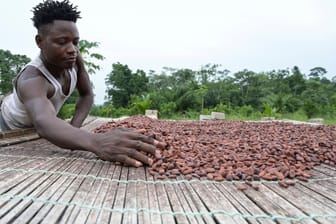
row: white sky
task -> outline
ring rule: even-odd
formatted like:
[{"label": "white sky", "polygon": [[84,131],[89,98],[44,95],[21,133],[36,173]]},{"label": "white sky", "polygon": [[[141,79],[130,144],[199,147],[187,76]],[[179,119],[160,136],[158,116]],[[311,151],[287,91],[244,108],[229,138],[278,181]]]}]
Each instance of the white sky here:
[{"label": "white sky", "polygon": [[[176,68],[188,68],[197,70],[207,63],[221,64],[223,69],[229,69],[232,73],[245,69],[257,72],[291,68],[297,64],[303,73],[308,74],[310,69],[317,66],[323,67],[328,71],[327,75],[328,79],[336,75],[336,1],[332,0],[216,0],[143,0],[72,0],[73,5],[78,5],[82,18],[77,23],[82,39],[99,42],[101,47],[94,51],[101,54],[107,59],[98,63],[103,67],[97,74],[90,76],[95,86],[95,103],[100,104],[104,102],[105,88],[105,78],[112,68],[112,63],[120,62],[129,66],[132,70],[141,69],[147,72],[151,69],[160,72],[164,66]],[[25,54],[32,59],[39,53],[34,41],[36,31],[30,19],[32,15],[31,9],[43,0],[2,0],[0,18],[1,31],[0,40],[0,49],[9,50],[15,54]]]}]

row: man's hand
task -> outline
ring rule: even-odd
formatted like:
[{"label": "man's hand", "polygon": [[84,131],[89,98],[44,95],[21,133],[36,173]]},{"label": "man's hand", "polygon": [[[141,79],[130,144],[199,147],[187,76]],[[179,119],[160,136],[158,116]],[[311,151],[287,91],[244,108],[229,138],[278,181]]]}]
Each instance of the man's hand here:
[{"label": "man's hand", "polygon": [[165,143],[156,140],[151,137],[140,134],[141,130],[135,131],[129,131],[117,128],[109,132],[101,134],[101,133],[96,135],[97,148],[93,151],[97,156],[103,160],[120,162],[125,165],[139,167],[144,164],[151,165],[154,161],[144,153],[147,153],[151,154],[157,158],[161,158],[161,154],[159,148],[163,148],[165,145]]}]

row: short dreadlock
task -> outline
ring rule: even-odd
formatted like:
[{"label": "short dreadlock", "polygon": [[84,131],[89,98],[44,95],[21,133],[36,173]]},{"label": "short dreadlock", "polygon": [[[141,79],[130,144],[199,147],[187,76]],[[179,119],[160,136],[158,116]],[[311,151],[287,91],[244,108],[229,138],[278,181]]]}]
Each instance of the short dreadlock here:
[{"label": "short dreadlock", "polygon": [[58,1],[50,0],[46,0],[34,7],[32,11],[34,15],[32,19],[33,22],[35,27],[39,30],[41,26],[51,23],[55,20],[64,20],[71,21],[76,23],[77,19],[80,18],[80,11],[77,11],[77,6],[73,6],[68,0],[64,0],[60,2]]}]

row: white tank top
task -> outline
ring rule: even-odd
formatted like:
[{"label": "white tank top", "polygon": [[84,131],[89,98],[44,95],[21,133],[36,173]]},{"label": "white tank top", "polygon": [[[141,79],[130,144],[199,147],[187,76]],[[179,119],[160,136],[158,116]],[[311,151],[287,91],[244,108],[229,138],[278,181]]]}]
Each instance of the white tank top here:
[{"label": "white tank top", "polygon": [[[13,129],[20,128],[33,127],[32,121],[28,115],[24,105],[20,100],[16,92],[15,84],[14,83],[13,93],[9,95],[4,98],[1,107],[1,112],[4,120],[9,128]],[[21,73],[27,66],[31,66],[35,67],[41,71],[44,76],[54,87],[55,91],[53,96],[49,99],[55,109],[56,113],[58,113],[67,98],[71,95],[75,88],[77,83],[77,73],[75,69],[76,68],[68,69],[68,74],[70,74],[70,87],[68,95],[64,95],[61,85],[51,73],[47,70],[39,56],[25,66],[18,75],[15,80],[19,77]]]}]

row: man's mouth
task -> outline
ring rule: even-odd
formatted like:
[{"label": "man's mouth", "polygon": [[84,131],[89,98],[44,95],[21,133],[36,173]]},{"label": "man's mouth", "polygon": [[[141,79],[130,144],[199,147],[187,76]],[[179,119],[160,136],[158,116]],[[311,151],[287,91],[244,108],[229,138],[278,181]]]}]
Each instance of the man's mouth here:
[{"label": "man's mouth", "polygon": [[72,63],[76,62],[76,57],[68,57],[70,58],[66,58],[65,61],[68,62],[74,62]]}]

